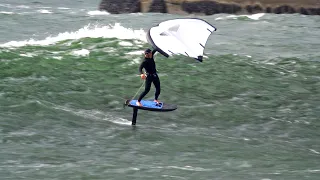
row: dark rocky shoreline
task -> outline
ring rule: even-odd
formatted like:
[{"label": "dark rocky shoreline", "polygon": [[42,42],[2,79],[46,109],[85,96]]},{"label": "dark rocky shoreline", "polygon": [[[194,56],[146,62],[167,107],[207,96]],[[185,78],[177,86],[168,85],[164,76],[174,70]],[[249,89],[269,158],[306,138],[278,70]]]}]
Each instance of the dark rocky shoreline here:
[{"label": "dark rocky shoreline", "polygon": [[228,3],[224,3],[211,0],[196,1],[184,1],[156,0],[102,0],[98,9],[108,11],[109,13],[116,14],[128,13],[147,12],[169,13],[176,14],[198,14],[211,15],[220,13],[237,14],[269,13],[282,14],[287,14],[298,13],[306,15],[320,15],[320,0],[318,3],[305,5],[306,4],[299,5],[277,4],[272,5],[259,3],[251,4]]}]

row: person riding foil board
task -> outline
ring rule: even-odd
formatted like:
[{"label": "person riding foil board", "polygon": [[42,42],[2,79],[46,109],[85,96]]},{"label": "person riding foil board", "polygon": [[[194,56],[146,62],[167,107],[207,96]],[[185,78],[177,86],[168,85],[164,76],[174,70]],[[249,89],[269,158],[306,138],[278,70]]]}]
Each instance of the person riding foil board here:
[{"label": "person riding foil board", "polygon": [[[155,48],[152,52],[149,48],[145,50],[144,55],[145,56],[144,59],[139,68],[139,71],[141,79],[145,80],[145,89],[140,95],[136,103],[137,106],[142,106],[141,102],[140,102],[144,97],[150,90],[151,84],[153,83],[156,89],[155,94],[154,103],[155,101],[158,105],[159,103],[158,98],[160,94],[160,80],[157,74],[156,66],[153,56],[154,58],[154,54],[158,51]],[[143,68],[145,70],[146,74],[142,72]]]}]

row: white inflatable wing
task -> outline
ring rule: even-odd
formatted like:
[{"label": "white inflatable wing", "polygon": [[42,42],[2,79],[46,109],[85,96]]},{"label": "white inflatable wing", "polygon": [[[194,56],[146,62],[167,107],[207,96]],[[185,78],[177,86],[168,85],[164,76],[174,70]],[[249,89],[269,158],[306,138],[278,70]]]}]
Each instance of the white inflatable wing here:
[{"label": "white inflatable wing", "polygon": [[193,18],[189,18],[185,19],[175,19],[162,22],[157,26],[150,28],[147,37],[148,42],[155,48],[163,55],[167,57],[176,54],[181,54],[190,57],[192,57],[202,62],[203,54],[204,49],[208,38],[214,30],[216,32],[216,28],[207,22],[201,19]]}]

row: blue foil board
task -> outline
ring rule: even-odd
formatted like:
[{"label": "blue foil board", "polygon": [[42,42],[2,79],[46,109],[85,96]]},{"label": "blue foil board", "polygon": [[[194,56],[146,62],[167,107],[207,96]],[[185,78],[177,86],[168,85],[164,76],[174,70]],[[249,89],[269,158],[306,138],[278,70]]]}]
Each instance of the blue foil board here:
[{"label": "blue foil board", "polygon": [[173,111],[177,109],[177,105],[169,104],[162,102],[161,102],[158,104],[152,100],[142,100],[139,102],[143,105],[141,106],[137,106],[136,104],[137,100],[126,100],[125,105],[126,105],[133,108],[145,110],[152,111],[158,111],[162,112],[169,111]]},{"label": "blue foil board", "polygon": [[[158,109],[161,109],[163,105],[163,104],[161,101],[158,105],[156,102],[147,100],[141,100],[140,103],[141,103],[143,107]],[[130,103],[130,105],[134,106],[138,106],[136,104],[137,100],[132,100],[128,103]]]}]

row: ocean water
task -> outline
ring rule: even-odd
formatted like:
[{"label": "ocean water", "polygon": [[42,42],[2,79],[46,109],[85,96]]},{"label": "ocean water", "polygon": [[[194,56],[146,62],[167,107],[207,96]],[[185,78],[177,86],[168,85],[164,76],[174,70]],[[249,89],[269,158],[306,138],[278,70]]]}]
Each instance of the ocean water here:
[{"label": "ocean water", "polygon": [[[260,14],[246,15],[219,14],[210,16],[155,14],[142,13],[114,15],[97,10],[100,0],[85,1],[53,0],[44,2],[21,0],[0,0],[0,176],[0,180],[39,179],[89,179],[124,179],[249,180],[303,180],[319,180],[320,173],[320,16]],[[159,54],[155,57],[162,87],[160,100],[179,105],[176,111],[163,113],[139,111],[136,128],[131,126],[132,108],[123,108],[123,100],[133,98],[143,83],[138,76],[138,69],[144,49],[150,47],[146,40],[146,30],[162,21],[182,17],[196,17],[204,19],[216,27],[217,31],[211,35],[206,45],[204,62],[200,63],[184,56],[165,57]],[[154,87],[145,98],[153,98]]]}]

